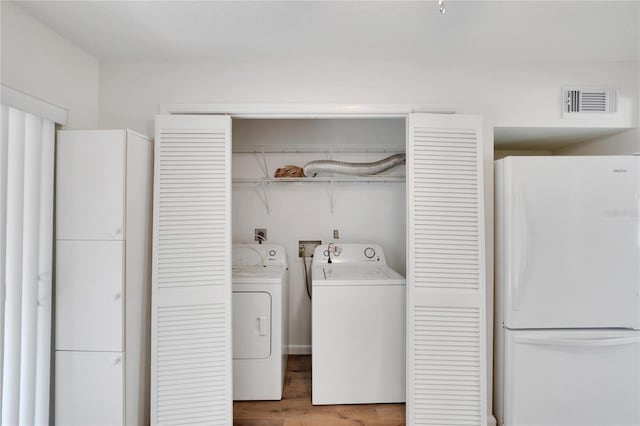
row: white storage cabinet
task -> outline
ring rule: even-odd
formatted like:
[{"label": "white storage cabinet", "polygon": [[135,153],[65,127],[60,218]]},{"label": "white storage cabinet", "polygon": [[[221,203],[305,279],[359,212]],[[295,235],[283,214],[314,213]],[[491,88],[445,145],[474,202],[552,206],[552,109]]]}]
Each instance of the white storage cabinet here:
[{"label": "white storage cabinet", "polygon": [[149,361],[152,176],[152,141],[129,130],[99,130],[95,131],[59,131],[57,144],[56,203],[55,416],[56,425],[136,425],[149,423]]}]

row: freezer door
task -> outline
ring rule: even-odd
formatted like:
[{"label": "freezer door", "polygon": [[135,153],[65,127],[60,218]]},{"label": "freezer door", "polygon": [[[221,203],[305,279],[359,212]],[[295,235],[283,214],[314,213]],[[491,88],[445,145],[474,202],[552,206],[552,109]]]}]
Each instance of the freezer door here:
[{"label": "freezer door", "polygon": [[498,169],[497,207],[498,211],[498,289],[505,312],[504,325],[509,328],[594,328],[605,327],[640,328],[640,221],[638,208],[640,201],[640,157],[609,156],[605,157],[508,157]]},{"label": "freezer door", "polygon": [[504,426],[603,426],[631,426],[640,425],[640,332],[615,330],[599,331],[588,330],[568,331],[549,331],[505,330],[506,336],[505,356]]}]

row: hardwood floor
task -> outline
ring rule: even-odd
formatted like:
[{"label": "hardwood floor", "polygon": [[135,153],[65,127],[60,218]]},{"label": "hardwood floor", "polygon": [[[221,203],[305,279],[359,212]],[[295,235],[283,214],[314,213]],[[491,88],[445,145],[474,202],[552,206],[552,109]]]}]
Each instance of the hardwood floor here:
[{"label": "hardwood floor", "polygon": [[311,401],[311,356],[289,356],[284,388],[283,401],[254,401],[234,402],[234,426],[343,426],[352,425],[375,426],[399,426],[405,424],[405,404],[336,405],[326,406],[312,406]]}]

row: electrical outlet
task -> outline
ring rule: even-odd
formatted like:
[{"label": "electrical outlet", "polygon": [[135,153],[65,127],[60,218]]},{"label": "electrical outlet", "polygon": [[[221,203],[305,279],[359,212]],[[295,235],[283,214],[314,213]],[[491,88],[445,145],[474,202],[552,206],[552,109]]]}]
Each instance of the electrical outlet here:
[{"label": "electrical outlet", "polygon": [[333,232],[333,239],[339,239],[339,231],[338,229],[334,229]]},{"label": "electrical outlet", "polygon": [[259,242],[263,242],[267,240],[267,229],[265,228],[255,228],[254,231],[254,240]]},{"label": "electrical outlet", "polygon": [[316,247],[323,243],[319,240],[300,240],[298,244],[298,257],[303,257],[303,248],[304,250],[304,256],[308,257],[312,256]]}]

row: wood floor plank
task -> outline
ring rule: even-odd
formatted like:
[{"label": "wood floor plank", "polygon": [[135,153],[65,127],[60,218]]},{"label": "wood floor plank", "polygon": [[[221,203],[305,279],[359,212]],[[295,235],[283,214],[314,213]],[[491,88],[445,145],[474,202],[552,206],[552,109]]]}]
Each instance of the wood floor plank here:
[{"label": "wood floor plank", "polygon": [[343,419],[339,418],[334,415],[318,414],[315,414],[302,417],[293,417],[285,419],[284,426],[329,426],[327,425],[336,426],[368,426],[368,424],[363,420]]},{"label": "wood floor plank", "polygon": [[404,422],[405,416],[405,404],[380,404],[376,406],[376,410],[378,413],[378,417],[386,419],[403,420]]},{"label": "wood floor plank", "polygon": [[278,419],[272,419],[250,418],[244,419],[234,419],[233,424],[235,426],[284,426],[285,419],[282,418]]},{"label": "wood floor plank", "polygon": [[282,401],[242,401],[234,402],[234,426],[401,426],[405,424],[405,404],[325,405],[315,406],[311,404],[311,356],[290,356],[287,367]]}]

